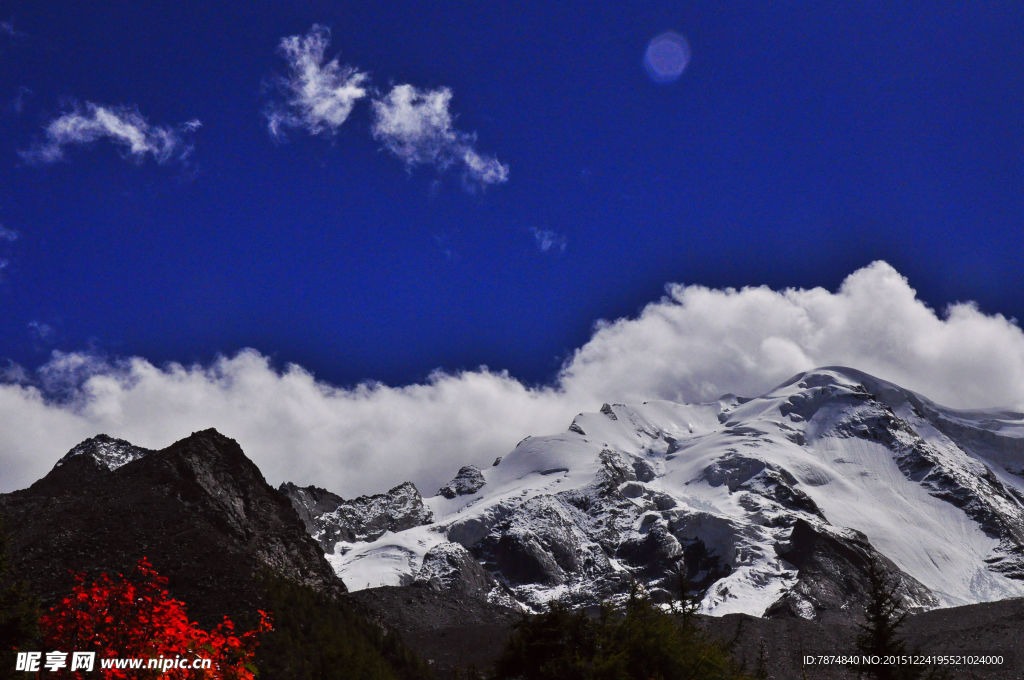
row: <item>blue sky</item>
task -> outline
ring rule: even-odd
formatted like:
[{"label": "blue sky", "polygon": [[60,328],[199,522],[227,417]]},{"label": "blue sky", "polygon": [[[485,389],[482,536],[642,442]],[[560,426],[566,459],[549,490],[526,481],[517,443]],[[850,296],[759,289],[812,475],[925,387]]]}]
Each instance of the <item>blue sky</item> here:
[{"label": "blue sky", "polygon": [[[0,225],[18,238],[0,238],[0,356],[30,370],[49,361],[53,349],[201,364],[251,346],[280,364],[296,362],[330,383],[346,385],[373,378],[396,385],[421,381],[433,369],[503,368],[527,383],[550,383],[567,357],[590,338],[595,320],[633,315],[672,282],[720,286],[836,287],[853,271],[881,258],[896,268],[934,309],[968,298],[988,312],[1024,317],[1021,235],[1024,222],[1024,10],[1019,3],[612,3],[303,3],[303,7],[213,3],[103,3],[99,6],[0,2]],[[365,74],[365,90],[343,122],[316,134],[300,119],[276,138],[268,129],[268,110],[288,111],[288,60],[279,47],[285,37],[308,35],[315,23],[332,31],[324,59]],[[451,128],[432,161],[413,164],[390,150],[373,105],[404,83],[425,94],[448,87]],[[60,146],[58,159],[45,159],[48,126],[65,115],[92,116],[91,103],[177,136],[172,152],[131,154],[108,137]],[[654,83],[641,63],[648,41],[668,30],[686,36],[693,56],[680,79]],[[474,180],[462,160],[466,149],[507,170],[505,181]]]}]

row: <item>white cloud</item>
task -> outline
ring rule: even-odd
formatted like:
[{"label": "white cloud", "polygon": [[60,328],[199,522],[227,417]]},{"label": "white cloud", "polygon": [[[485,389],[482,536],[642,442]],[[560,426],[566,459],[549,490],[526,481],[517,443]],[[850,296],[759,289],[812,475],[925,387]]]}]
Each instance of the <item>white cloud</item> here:
[{"label": "white cloud", "polygon": [[484,185],[506,182],[510,169],[495,158],[481,155],[475,149],[475,135],[455,129],[449,107],[452,94],[448,88],[421,90],[408,84],[394,86],[385,96],[373,100],[374,121],[372,129],[374,137],[389,151],[410,166],[421,164],[432,165],[443,171],[454,165],[460,165],[467,180]]},{"label": "white cloud", "polygon": [[637,317],[599,324],[592,338],[569,359],[553,387],[528,387],[506,374],[483,369],[452,375],[437,372],[426,383],[395,387],[369,383],[350,388],[331,387],[294,364],[279,371],[254,349],[216,360],[210,366],[155,365],[141,358],[110,362],[86,353],[55,355],[28,383],[15,365],[6,369],[0,382],[0,450],[3,491],[27,485],[45,473],[58,457],[80,440],[102,431],[150,447],[161,447],[195,430],[213,426],[238,440],[273,485],[285,480],[322,485],[346,495],[381,490],[407,478],[431,494],[465,462],[487,465],[524,436],[565,430],[575,412],[597,409],[602,402],[671,398],[706,401],[726,392],[755,395],[799,372],[819,365],[850,365],[916,390],[940,402],[959,407],[1024,406],[1024,334],[1012,319],[983,313],[970,303],[954,305],[940,315],[926,306],[898,272],[880,261],[851,274],[838,290],[745,288],[738,290],[672,285],[664,298],[645,307]]},{"label": "white cloud", "polygon": [[341,66],[337,58],[325,62],[325,53],[330,41],[330,28],[315,24],[307,34],[288,36],[281,40],[278,50],[287,62],[288,74],[275,80],[276,84],[286,96],[284,103],[274,102],[265,112],[269,131],[276,138],[282,137],[286,128],[303,129],[311,135],[333,134],[348,118],[356,102],[368,94],[363,86],[369,75],[350,66]]},{"label": "white cloud", "polygon": [[463,462],[501,454],[532,429],[563,429],[572,415],[553,393],[531,391],[507,375],[483,370],[456,375],[436,374],[426,383],[395,388],[371,383],[344,390],[324,384],[296,365],[276,371],[265,357],[249,349],[206,366],[155,366],[140,357],[113,364],[82,354],[56,354],[41,374],[42,389],[63,395],[59,402],[47,401],[39,389],[21,384],[0,384],[0,460],[4,461],[3,490],[27,485],[46,472],[60,454],[82,439],[103,431],[149,447],[163,447],[190,432],[213,426],[238,440],[273,484],[287,480],[324,485],[347,495],[389,488],[399,477],[414,479],[428,494],[450,479]]},{"label": "white cloud", "polygon": [[578,350],[563,370],[562,383],[574,390],[620,400],[659,398],[712,399],[727,391],[754,396],[789,375],[822,365],[848,365],[921,392],[939,402],[958,407],[1024,406],[1024,333],[1012,319],[982,313],[971,303],[955,304],[939,315],[918,299],[906,279],[885,262],[876,262],[851,274],[834,293],[821,288],[774,291],[766,287],[718,290],[699,286],[670,285],[664,298],[645,307],[638,317],[601,324],[589,342]]},{"label": "white cloud", "polygon": [[[475,135],[455,129],[449,108],[451,89],[422,90],[404,83],[373,99],[372,135],[408,166],[426,164],[443,171],[453,166],[462,167],[464,181],[468,189],[507,181],[510,168],[495,158],[481,154],[475,148]],[[333,135],[348,119],[358,101],[370,95],[369,75],[353,66],[341,65],[337,58],[324,61],[332,37],[328,27],[316,23],[307,34],[287,36],[281,40],[278,50],[287,62],[287,75],[274,78],[273,83],[284,96],[284,101],[272,101],[264,111],[270,135],[282,139],[288,129],[300,129],[312,135]]]},{"label": "white cloud", "polygon": [[567,247],[568,241],[566,236],[556,231],[531,227],[530,229],[537,247],[542,253],[555,252],[564,252]]},{"label": "white cloud", "polygon": [[48,124],[45,129],[45,140],[20,154],[27,161],[37,163],[49,163],[63,160],[66,146],[90,144],[104,138],[122,149],[127,157],[140,162],[148,156],[160,164],[174,159],[183,160],[191,153],[192,146],[186,143],[185,136],[195,131],[202,124],[197,120],[191,120],[177,127],[151,125],[135,108],[124,106],[105,106],[86,101],[83,105],[76,105],[72,111],[62,114]]}]

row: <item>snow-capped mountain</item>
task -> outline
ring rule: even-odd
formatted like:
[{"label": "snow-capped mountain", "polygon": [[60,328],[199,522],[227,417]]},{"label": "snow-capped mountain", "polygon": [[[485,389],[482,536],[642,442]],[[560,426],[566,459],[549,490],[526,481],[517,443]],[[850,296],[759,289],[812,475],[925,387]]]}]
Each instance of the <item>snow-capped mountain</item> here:
[{"label": "snow-capped mountain", "polygon": [[76,445],[55,464],[55,468],[63,465],[72,458],[81,457],[89,458],[101,468],[106,470],[113,471],[128,463],[143,457],[154,451],[136,446],[125,440],[114,438],[104,434],[99,434]]},{"label": "snow-capped mountain", "polygon": [[[384,495],[348,501],[288,485],[282,487],[326,551],[328,560],[350,589],[424,581],[450,586],[462,576],[493,600],[511,598],[531,608],[557,597],[582,605],[627,592],[632,580],[640,580],[654,595],[668,597],[681,578],[702,593],[701,610],[715,615],[734,612],[828,620],[860,610],[869,562],[877,561],[896,577],[909,604],[922,609],[1024,596],[1024,414],[1002,411],[960,411],[944,408],[911,391],[848,368],[827,368],[803,373],[758,398],[723,397],[718,402],[694,405],[660,401],[633,405],[604,405],[599,412],[578,415],[564,434],[528,438],[484,471],[468,465],[434,496],[421,500],[414,487],[403,485]],[[394,526],[377,517],[371,532],[352,525],[352,518],[367,515],[366,508],[419,508]]]}]

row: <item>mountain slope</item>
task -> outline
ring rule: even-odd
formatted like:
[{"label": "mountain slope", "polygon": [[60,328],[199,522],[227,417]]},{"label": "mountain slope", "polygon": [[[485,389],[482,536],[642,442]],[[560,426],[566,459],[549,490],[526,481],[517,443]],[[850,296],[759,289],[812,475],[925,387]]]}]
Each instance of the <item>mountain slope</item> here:
[{"label": "mountain slope", "polygon": [[138,559],[146,555],[160,572],[169,577],[172,594],[189,604],[189,614],[208,624],[225,614],[253,613],[263,597],[254,575],[268,569],[291,582],[305,585],[334,596],[344,590],[286,498],[270,487],[236,442],[210,429],[193,435],[159,451],[149,451],[103,436],[82,442],[57,463],[51,472],[29,488],[0,496],[0,511],[11,534],[9,545],[12,569],[27,579],[46,604],[69,591],[73,583],[68,569],[95,574],[100,571],[127,573]]},{"label": "mountain slope", "polygon": [[701,593],[702,611],[843,620],[862,605],[866,567],[875,560],[898,579],[903,596],[917,610],[1024,596],[1024,416],[1008,411],[951,411],[905,389],[851,369],[833,367],[801,374],[756,399],[725,397],[714,403],[691,405],[657,401],[632,406],[606,405],[597,413],[579,415],[564,434],[528,438],[486,471],[461,470],[458,478],[424,503],[433,520],[363,540],[340,540],[325,549],[335,570],[352,589],[424,581],[423,556],[443,543],[457,543],[469,551],[500,586],[491,596],[507,591],[529,608],[559,596],[581,605],[624,593],[633,578],[641,579],[656,596],[670,597],[682,574]]}]

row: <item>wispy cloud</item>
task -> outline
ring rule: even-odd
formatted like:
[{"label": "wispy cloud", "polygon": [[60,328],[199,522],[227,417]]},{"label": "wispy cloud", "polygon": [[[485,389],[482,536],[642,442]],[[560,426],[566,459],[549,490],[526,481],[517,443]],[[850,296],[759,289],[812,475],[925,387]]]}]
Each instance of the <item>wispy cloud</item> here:
[{"label": "wispy cloud", "polygon": [[55,330],[50,324],[36,320],[32,320],[28,322],[27,327],[33,339],[43,342],[48,342],[52,340],[54,336]]},{"label": "wispy cloud", "polygon": [[408,84],[394,86],[385,96],[373,100],[374,121],[372,130],[374,136],[389,151],[408,165],[427,164],[443,170],[455,165],[461,165],[466,177],[481,184],[493,184],[507,181],[510,169],[495,158],[482,155],[475,150],[475,135],[457,130],[453,125],[453,117],[449,109],[452,93],[450,89],[444,87],[432,90],[421,90]]},{"label": "wispy cloud", "polygon": [[566,236],[556,231],[531,227],[530,229],[537,247],[542,253],[564,253],[568,244],[568,240]]},{"label": "wispy cloud", "polygon": [[331,41],[330,28],[316,23],[307,34],[287,36],[280,41],[278,51],[287,62],[287,74],[273,78],[272,84],[285,98],[270,103],[264,111],[269,132],[275,139],[281,139],[289,129],[301,130],[312,135],[333,135],[348,119],[359,100],[372,97],[372,135],[390,152],[402,160],[407,166],[430,165],[442,172],[454,166],[460,167],[468,188],[505,182],[509,174],[509,166],[477,151],[475,134],[456,130],[449,104],[453,94],[449,88],[419,89],[409,84],[396,85],[384,94],[373,88],[367,73],[353,66],[340,64],[338,57],[327,60],[326,53]]},{"label": "wispy cloud", "polygon": [[350,66],[340,64],[337,58],[325,62],[325,54],[331,39],[329,27],[317,24],[306,35],[293,35],[281,39],[278,50],[287,62],[288,74],[275,79],[275,85],[287,96],[283,102],[273,102],[265,111],[269,132],[276,138],[282,137],[286,128],[302,129],[312,135],[333,134],[348,118],[356,102],[368,94],[363,85],[369,75]]},{"label": "wispy cloud", "polygon": [[187,142],[187,136],[202,126],[200,121],[192,120],[178,126],[152,126],[134,107],[122,106],[107,106],[86,102],[50,121],[45,128],[45,140],[20,153],[24,160],[34,163],[50,163],[63,160],[67,146],[90,144],[99,140],[106,140],[123,150],[126,158],[139,162],[149,157],[159,164],[174,160],[184,160],[192,152],[192,145]]},{"label": "wispy cloud", "polygon": [[[0,222],[0,244],[14,243],[21,235],[15,230],[6,227]],[[0,257],[0,280],[3,280],[6,272],[10,265],[10,260],[5,257]],[[4,247],[5,252],[10,248]]]},{"label": "wispy cloud", "polygon": [[454,240],[451,234],[442,232],[433,234],[433,239],[435,244],[447,261],[458,261],[461,259],[460,254],[455,245]]}]

